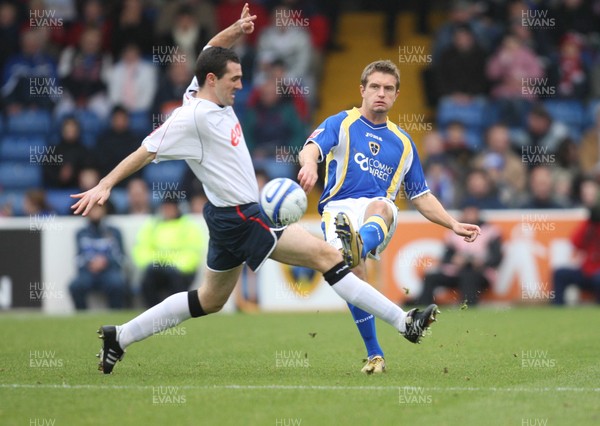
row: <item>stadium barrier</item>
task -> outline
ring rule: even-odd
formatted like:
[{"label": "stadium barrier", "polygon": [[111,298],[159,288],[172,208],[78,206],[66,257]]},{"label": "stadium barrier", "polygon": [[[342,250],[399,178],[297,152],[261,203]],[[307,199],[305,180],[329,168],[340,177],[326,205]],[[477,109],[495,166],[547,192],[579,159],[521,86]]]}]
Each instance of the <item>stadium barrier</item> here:
[{"label": "stadium barrier", "polygon": [[[76,274],[76,257],[75,234],[85,223],[85,219],[79,217],[45,216],[25,218],[1,218],[0,227],[0,309],[23,308],[35,308],[51,314],[68,314],[74,310],[67,286]],[[552,268],[572,263],[572,252],[569,237],[578,223],[586,218],[586,211],[578,210],[489,211],[484,218],[500,227],[502,233],[504,258],[497,272],[497,279],[493,286],[484,296],[485,302],[516,303],[548,303],[553,298],[551,275]],[[379,262],[369,261],[369,280],[381,291],[394,301],[400,303],[409,298],[418,297],[422,289],[422,278],[426,270],[434,267],[443,251],[443,240],[446,230],[428,222],[415,212],[400,212],[397,232]],[[247,270],[225,309],[227,313],[236,310],[289,311],[345,310],[345,303],[332,291],[319,274],[307,269],[287,266],[268,260],[256,275]],[[126,255],[131,255],[137,232],[147,217],[141,216],[112,216],[107,220],[122,231]],[[319,220],[307,219],[299,223],[316,236],[321,236]],[[129,263],[129,278],[135,289],[140,273]],[[103,306],[101,298],[93,297],[92,307]],[[203,228],[207,234],[202,216],[193,216]],[[200,271],[193,285],[198,287],[203,279]]]}]

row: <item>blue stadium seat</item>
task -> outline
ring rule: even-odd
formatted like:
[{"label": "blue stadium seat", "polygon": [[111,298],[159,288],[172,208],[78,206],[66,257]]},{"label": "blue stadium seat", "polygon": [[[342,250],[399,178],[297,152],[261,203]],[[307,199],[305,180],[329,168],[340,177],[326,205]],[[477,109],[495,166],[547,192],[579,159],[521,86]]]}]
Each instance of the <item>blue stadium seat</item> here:
[{"label": "blue stadium seat", "polygon": [[0,145],[0,160],[5,161],[16,161],[28,163],[36,161],[36,157],[52,154],[52,148],[44,148],[46,145],[46,139],[42,136],[20,136],[10,135],[2,138]]},{"label": "blue stadium seat", "polygon": [[483,121],[483,127],[486,128],[498,123],[500,121],[501,117],[500,105],[496,102],[491,99],[487,103]]},{"label": "blue stadium seat", "polygon": [[46,191],[46,195],[48,203],[54,210],[58,215],[70,215],[71,211],[70,207],[76,200],[70,197],[71,194],[75,194],[81,191],[76,188],[72,189],[49,189]]},{"label": "blue stadium seat", "polygon": [[0,193],[0,208],[4,208],[6,206],[11,206],[12,214],[16,216],[22,216],[25,214],[24,209],[24,205],[25,191],[4,191]]},{"label": "blue stadium seat", "polygon": [[593,99],[588,103],[585,124],[583,128],[588,129],[594,126],[596,120],[596,116],[600,111],[600,99]]},{"label": "blue stadium seat", "polygon": [[187,166],[184,161],[166,161],[158,164],[151,164],[145,167],[142,172],[144,180],[148,183],[150,190],[154,189],[153,185],[161,183],[178,183],[180,184],[178,189],[181,190],[181,185]]},{"label": "blue stadium seat", "polygon": [[584,127],[585,121],[585,114],[586,112],[582,102],[575,100],[568,100],[551,99],[543,101],[543,103],[548,112],[554,119],[562,122],[568,126],[572,137],[577,138],[581,133]]},{"label": "blue stadium seat", "polygon": [[8,132],[14,134],[48,134],[51,129],[52,122],[50,113],[46,111],[37,111],[29,110],[18,114],[9,115],[7,124]]},{"label": "blue stadium seat", "polygon": [[235,102],[233,106],[236,115],[241,122],[243,121],[247,107],[248,109],[247,103],[250,96],[253,87],[249,84],[245,84],[242,89],[236,92]]},{"label": "blue stadium seat", "polygon": [[113,205],[115,209],[115,214],[127,214],[129,207],[129,202],[126,188],[113,188],[111,191],[110,201]]},{"label": "blue stadium seat", "polygon": [[107,121],[102,119],[92,112],[87,110],[77,110],[75,114],[76,119],[80,122],[81,128],[83,132],[90,132],[96,134],[98,134],[105,130],[107,126]]},{"label": "blue stadium seat", "polygon": [[468,148],[474,151],[479,151],[483,148],[484,144],[483,132],[479,130],[475,130],[467,129],[465,133],[465,137]]},{"label": "blue stadium seat", "polygon": [[142,136],[146,135],[152,131],[152,124],[150,114],[146,112],[134,112],[130,113],[129,112],[130,128],[133,132]]},{"label": "blue stadium seat", "polygon": [[26,189],[42,187],[42,170],[40,166],[33,164],[25,164],[17,162],[2,162],[0,165],[0,186],[6,190],[19,189]]},{"label": "blue stadium seat", "polygon": [[487,104],[485,100],[481,99],[476,99],[467,104],[456,103],[451,98],[447,97],[441,100],[438,106],[437,116],[437,120],[439,128],[444,129],[450,122],[455,121],[462,122],[468,129],[480,129],[486,124],[486,116]]}]

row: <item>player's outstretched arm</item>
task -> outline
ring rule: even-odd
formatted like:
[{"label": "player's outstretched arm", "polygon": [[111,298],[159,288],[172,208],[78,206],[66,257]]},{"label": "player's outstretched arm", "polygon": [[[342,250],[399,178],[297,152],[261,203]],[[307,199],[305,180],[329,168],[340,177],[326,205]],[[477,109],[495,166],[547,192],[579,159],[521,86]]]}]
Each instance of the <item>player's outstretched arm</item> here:
[{"label": "player's outstretched arm", "polygon": [[305,192],[308,193],[312,190],[318,178],[318,160],[320,155],[320,151],[318,147],[315,143],[309,143],[299,152],[299,161],[301,168],[298,175],[298,182]]},{"label": "player's outstretched arm", "polygon": [[77,198],[80,200],[71,206],[75,214],[81,214],[85,217],[95,204],[103,205],[109,197],[112,188],[119,182],[137,171],[149,163],[155,158],[156,154],[148,152],[144,145],[139,148],[123,160],[105,177],[94,187],[87,191],[80,193],[71,195],[72,198]]},{"label": "player's outstretched arm", "polygon": [[432,222],[443,226],[451,230],[458,235],[465,237],[464,240],[468,242],[473,242],[481,232],[479,226],[472,224],[460,223],[447,212],[437,198],[429,192],[411,200],[416,209],[426,218]]},{"label": "player's outstretched arm", "polygon": [[255,15],[250,15],[249,5],[246,2],[243,7],[240,19],[230,26],[217,34],[208,42],[208,45],[215,47],[231,48],[237,39],[244,34],[251,34],[254,30],[254,20],[258,17]]}]

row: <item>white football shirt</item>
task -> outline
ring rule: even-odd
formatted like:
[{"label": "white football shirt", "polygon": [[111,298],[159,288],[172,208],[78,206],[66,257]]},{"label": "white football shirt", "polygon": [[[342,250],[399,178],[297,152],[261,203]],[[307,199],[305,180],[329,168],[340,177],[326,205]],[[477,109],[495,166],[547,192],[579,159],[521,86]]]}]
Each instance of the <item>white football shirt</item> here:
[{"label": "white football shirt", "polygon": [[[193,93],[186,90],[183,105],[175,110],[163,124],[144,139],[142,143],[149,152],[156,153],[155,163],[170,160],[185,160],[195,175],[202,183],[208,199],[216,207],[229,207],[259,201],[259,192],[251,157],[245,142],[240,123],[231,106],[222,107],[208,100],[196,98]],[[196,83],[194,91],[198,89],[195,77],[190,88]]]}]

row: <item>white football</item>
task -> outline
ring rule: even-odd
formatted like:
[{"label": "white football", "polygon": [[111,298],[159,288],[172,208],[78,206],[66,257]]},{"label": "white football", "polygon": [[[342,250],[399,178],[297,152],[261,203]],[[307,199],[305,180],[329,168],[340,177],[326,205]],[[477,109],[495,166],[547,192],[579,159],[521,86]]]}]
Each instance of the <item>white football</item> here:
[{"label": "white football", "polygon": [[260,195],[260,208],[263,214],[268,218],[272,225],[278,227],[297,222],[302,217],[306,210],[307,206],[307,198],[305,192],[298,183],[288,178],[277,178],[268,182],[264,187]]}]

